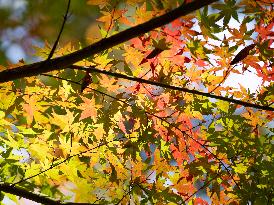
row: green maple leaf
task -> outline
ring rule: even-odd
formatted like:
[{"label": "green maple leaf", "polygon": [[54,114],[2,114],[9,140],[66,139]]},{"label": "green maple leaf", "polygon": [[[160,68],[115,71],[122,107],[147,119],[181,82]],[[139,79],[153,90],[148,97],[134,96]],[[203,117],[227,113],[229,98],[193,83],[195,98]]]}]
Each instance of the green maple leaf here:
[{"label": "green maple leaf", "polygon": [[236,1],[234,0],[226,0],[225,3],[227,4],[214,4],[212,7],[215,9],[220,10],[219,15],[219,19],[224,18],[223,21],[223,27],[226,28],[231,18],[232,17],[239,22],[238,14],[237,12],[239,7],[236,5]]}]

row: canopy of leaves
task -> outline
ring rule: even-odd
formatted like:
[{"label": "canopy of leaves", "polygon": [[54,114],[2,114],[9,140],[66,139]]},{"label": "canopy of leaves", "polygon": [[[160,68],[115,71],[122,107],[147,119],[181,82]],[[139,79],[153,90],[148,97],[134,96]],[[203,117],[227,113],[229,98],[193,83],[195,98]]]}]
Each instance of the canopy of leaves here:
[{"label": "canopy of leaves", "polygon": [[[274,204],[273,127],[274,78],[273,39],[273,4],[271,0],[226,0],[214,3],[152,30],[147,33],[83,59],[64,69],[25,78],[20,78],[0,84],[0,181],[0,197],[3,202],[8,198],[17,203],[22,202],[22,197],[46,204],[199,204]],[[87,44],[92,44],[127,29],[169,12],[181,5],[188,5],[193,1],[171,0],[99,0],[86,0],[86,5],[77,7],[77,1],[73,2],[71,13],[76,16],[81,14],[82,9],[86,11],[99,11],[100,15],[84,28],[86,34],[78,38],[86,38]],[[243,75],[253,71],[262,81],[255,94],[240,85],[238,89],[224,84],[231,73]],[[74,38],[70,42],[53,50],[48,43],[36,49],[35,56],[46,60],[50,52],[54,51],[53,58],[64,56],[83,48]],[[4,72],[27,63],[22,60],[16,64],[4,64],[0,68]],[[208,93],[223,97],[214,99],[200,93]],[[81,25],[73,24],[73,28],[69,29],[78,31]],[[40,33],[44,28],[41,24],[35,31]],[[89,12],[85,12],[83,19],[90,19]],[[234,20],[241,26],[237,29],[233,25]],[[62,11],[56,10],[58,14],[66,12],[64,6]],[[51,29],[52,22],[48,22],[47,29]],[[199,93],[187,92],[196,89]],[[187,90],[173,89],[175,86]],[[258,106],[268,108],[257,110]]]}]

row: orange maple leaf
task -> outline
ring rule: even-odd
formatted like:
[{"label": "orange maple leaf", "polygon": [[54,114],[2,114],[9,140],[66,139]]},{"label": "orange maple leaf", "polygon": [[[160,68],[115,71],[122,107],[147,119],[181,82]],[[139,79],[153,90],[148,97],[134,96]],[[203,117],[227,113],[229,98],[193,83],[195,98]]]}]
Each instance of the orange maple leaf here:
[{"label": "orange maple leaf", "polygon": [[80,107],[78,108],[84,111],[81,113],[80,120],[90,117],[95,121],[96,121],[97,113],[97,109],[101,108],[102,107],[101,105],[97,105],[95,104],[95,100],[94,98],[90,99],[86,98],[81,96],[81,97],[84,102],[85,103],[81,103]]}]

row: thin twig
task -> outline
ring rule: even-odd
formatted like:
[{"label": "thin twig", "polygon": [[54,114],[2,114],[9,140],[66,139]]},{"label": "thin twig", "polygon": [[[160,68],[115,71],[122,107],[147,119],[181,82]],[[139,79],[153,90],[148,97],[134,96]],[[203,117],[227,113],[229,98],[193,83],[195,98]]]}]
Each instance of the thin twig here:
[{"label": "thin twig", "polygon": [[214,89],[209,92],[210,93],[214,92],[214,91],[222,85],[227,78],[231,71],[231,69],[232,71],[235,66],[231,67],[231,65],[226,72],[225,75],[222,80]]},{"label": "thin twig", "polygon": [[152,172],[143,180],[139,183],[134,183],[129,191],[126,192],[123,196],[116,204],[117,205],[119,205],[124,198],[129,194],[130,194],[134,187],[137,186],[138,186],[138,184],[145,182],[154,172],[155,171]]},{"label": "thin twig", "polygon": [[114,15],[116,11],[116,7],[118,3],[118,2],[117,0],[116,4],[115,4],[112,12],[110,21],[111,21],[107,30],[105,38],[107,38],[108,35],[114,20],[113,17],[114,19]]},{"label": "thin twig", "polygon": [[68,2],[66,12],[63,18],[63,22],[61,28],[59,32],[56,40],[51,50],[49,55],[48,56],[47,60],[50,60],[52,57],[55,51],[61,36],[63,30],[66,22],[68,18],[68,15],[70,6],[71,0],[68,0]]},{"label": "thin twig", "polygon": [[165,122],[179,131],[183,134],[184,134],[198,144],[209,153],[218,161],[221,163],[224,168],[228,173],[230,177],[234,182],[238,188],[239,190],[240,188],[240,187],[236,181],[234,179],[230,171],[226,166],[222,160],[205,146],[205,145],[201,143],[196,139],[192,137],[192,136],[187,133],[183,131],[179,128],[175,126],[166,120],[154,114],[147,112],[147,114],[151,115]]},{"label": "thin twig", "polygon": [[98,69],[94,67],[86,67],[74,65],[70,66],[68,66],[72,69],[84,70],[84,71],[88,70],[91,72],[99,73],[111,76],[118,78],[125,79],[132,81],[135,81],[141,83],[149,84],[165,88],[172,90],[175,90],[184,92],[198,95],[212,98],[217,99],[224,101],[229,102],[236,104],[241,105],[245,107],[250,107],[263,110],[274,111],[274,108],[267,106],[255,104],[238,100],[232,98],[215,95],[209,93],[205,93],[197,90],[188,89],[188,88],[174,86],[155,81],[146,80],[141,78],[133,77],[125,75],[118,73],[114,73],[109,71],[103,70]]},{"label": "thin twig", "polygon": [[82,155],[83,154],[89,152],[102,146],[106,145],[111,142],[116,141],[114,140],[111,141],[103,143],[101,143],[98,145],[94,147],[84,151],[78,153],[73,155],[68,156],[67,158],[61,161],[51,165],[49,168],[45,169],[34,175],[30,176],[26,178],[24,178],[19,181],[12,184],[11,186],[14,186],[28,180],[40,175],[64,163],[73,157]]},{"label": "thin twig", "polygon": [[183,203],[186,202],[192,197],[200,191],[207,187],[209,184],[219,176],[219,173],[211,179],[201,187],[192,194],[189,196],[188,195],[188,199],[187,197],[183,202]]}]

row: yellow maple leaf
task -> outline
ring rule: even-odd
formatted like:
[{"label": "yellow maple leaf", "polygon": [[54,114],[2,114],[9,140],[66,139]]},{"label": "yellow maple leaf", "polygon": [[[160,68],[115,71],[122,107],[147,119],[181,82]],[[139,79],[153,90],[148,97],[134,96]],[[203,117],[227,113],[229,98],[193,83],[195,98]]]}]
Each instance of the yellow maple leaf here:
[{"label": "yellow maple leaf", "polygon": [[116,84],[117,81],[118,80],[112,77],[109,77],[105,75],[101,75],[100,80],[100,84],[104,86],[109,92],[117,92],[117,91],[120,87],[120,85]]},{"label": "yellow maple leaf", "polygon": [[62,133],[66,133],[69,132],[72,127],[75,127],[73,126],[74,118],[78,115],[76,115],[72,112],[70,112],[67,108],[66,111],[67,113],[64,115],[59,115],[54,112],[52,114],[51,123],[56,125],[60,127],[62,131]]},{"label": "yellow maple leaf", "polygon": [[48,122],[48,118],[43,115],[42,113],[46,110],[48,105],[47,104],[46,102],[40,101],[39,97],[34,95],[30,96],[24,96],[25,102],[27,103],[23,104],[23,107],[25,111],[24,115],[27,117],[27,122],[30,123],[31,123],[34,118],[38,123],[43,123]]}]

